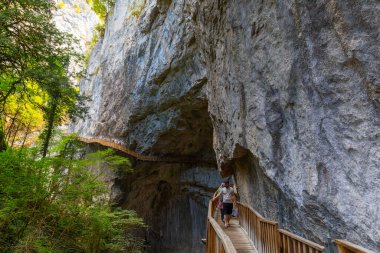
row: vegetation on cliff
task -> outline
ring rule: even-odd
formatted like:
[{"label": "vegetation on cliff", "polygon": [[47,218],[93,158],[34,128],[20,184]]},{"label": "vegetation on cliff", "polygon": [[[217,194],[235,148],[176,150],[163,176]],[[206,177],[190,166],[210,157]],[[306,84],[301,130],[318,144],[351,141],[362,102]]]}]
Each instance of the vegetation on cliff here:
[{"label": "vegetation on cliff", "polygon": [[138,218],[135,212],[112,208],[109,203],[109,190],[107,186],[100,178],[104,175],[91,173],[88,169],[91,165],[119,167],[130,169],[129,161],[118,156],[114,156],[112,150],[101,151],[89,154],[85,154],[82,144],[77,141],[74,136],[65,137],[50,148],[50,153],[55,154],[45,158],[41,156],[38,147],[19,149],[9,149],[0,153],[0,252],[103,252],[107,250],[113,250],[113,252],[137,252],[141,246],[141,242],[129,233],[144,226],[142,219]]},{"label": "vegetation on cliff", "polygon": [[75,62],[77,66],[81,66],[82,56],[77,54],[75,50],[76,43],[70,35],[60,32],[52,21],[53,2],[42,0],[5,0],[0,2],[0,231],[0,252],[138,252],[141,247],[141,240],[133,236],[133,230],[144,227],[143,221],[132,211],[118,209],[112,206],[108,196],[110,190],[102,180],[102,175],[88,170],[92,166],[102,166],[131,169],[128,160],[114,155],[111,150],[87,154],[75,137],[57,136],[57,127],[67,122],[72,117],[83,117],[88,109],[84,105],[86,98],[80,95],[78,89],[74,87],[72,81],[81,73],[70,68],[70,63]]},{"label": "vegetation on cliff", "polygon": [[[60,94],[60,104],[71,108],[63,111],[75,114],[81,110],[74,101],[81,101],[85,98],[80,96],[70,84],[70,79],[80,73],[67,72],[69,61],[80,62],[81,56],[74,51],[75,42],[70,35],[60,32],[52,22],[52,11],[53,6],[49,1],[41,0],[23,0],[11,1],[5,0],[0,3],[0,40],[1,44],[0,53],[0,150],[4,150],[9,140],[8,128],[15,126],[11,122],[20,121],[20,112],[27,107],[32,105],[43,112],[46,118],[52,117],[51,109],[55,107],[51,100],[56,94]],[[16,111],[11,105],[12,100],[17,102]],[[27,129],[28,123],[22,125]],[[57,122],[55,116],[53,121]]]}]

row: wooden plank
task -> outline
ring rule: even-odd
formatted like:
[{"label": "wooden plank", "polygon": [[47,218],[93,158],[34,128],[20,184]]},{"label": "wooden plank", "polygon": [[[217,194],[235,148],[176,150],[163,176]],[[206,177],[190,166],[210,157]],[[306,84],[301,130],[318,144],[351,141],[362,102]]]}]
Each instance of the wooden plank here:
[{"label": "wooden plank", "polygon": [[237,253],[230,239],[224,232],[217,222],[211,217],[209,217],[209,221],[216,233],[218,238],[220,238],[223,245],[226,253]]}]

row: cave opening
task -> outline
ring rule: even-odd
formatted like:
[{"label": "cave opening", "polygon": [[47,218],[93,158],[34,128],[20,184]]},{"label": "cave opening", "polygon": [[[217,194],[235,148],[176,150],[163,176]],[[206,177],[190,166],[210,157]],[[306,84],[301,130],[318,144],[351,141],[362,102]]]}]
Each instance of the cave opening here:
[{"label": "cave opening", "polygon": [[180,105],[175,117],[167,118],[170,127],[160,133],[154,144],[148,152],[153,155],[182,156],[197,158],[194,162],[186,163],[151,162],[133,160],[134,173],[123,175],[115,179],[115,183],[113,187],[114,197],[117,201],[118,205],[124,208],[136,210],[138,214],[144,218],[149,227],[146,233],[146,242],[149,246],[146,252],[203,252],[203,245],[200,240],[205,237],[208,202],[222,180],[216,164],[209,164],[198,162],[199,158],[205,158],[215,160],[215,153],[213,149],[213,130],[206,99],[199,99],[194,101],[186,102]]}]

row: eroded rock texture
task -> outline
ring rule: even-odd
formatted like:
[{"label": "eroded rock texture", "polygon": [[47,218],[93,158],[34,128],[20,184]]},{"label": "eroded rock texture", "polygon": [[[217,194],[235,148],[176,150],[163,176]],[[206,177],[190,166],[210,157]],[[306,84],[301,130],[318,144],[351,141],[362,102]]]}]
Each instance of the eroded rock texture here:
[{"label": "eroded rock texture", "polygon": [[[118,0],[109,18],[104,39],[97,45],[91,58],[86,79],[81,82],[81,92],[92,97],[89,118],[74,124],[73,129],[85,137],[99,137],[119,142],[140,152],[159,155],[168,154],[183,154],[210,157],[215,156],[223,175],[235,173],[242,200],[248,202],[267,217],[279,221],[281,226],[316,242],[324,242],[329,232],[333,238],[342,237],[376,251],[380,251],[380,112],[380,62],[379,41],[380,5],[378,1],[266,1],[246,0],[192,1],[147,0],[140,16],[133,15],[134,1]],[[120,202],[124,207],[135,208],[152,224],[154,237],[152,249],[164,252],[200,252],[201,248],[193,239],[201,235],[205,221],[206,200],[218,182],[215,171],[202,165],[137,163],[135,176],[116,182],[121,192]]]},{"label": "eroded rock texture", "polygon": [[380,5],[377,1],[204,1],[199,5],[198,30],[202,52],[208,67],[209,110],[214,123],[214,146],[220,165],[227,170],[231,160],[237,160],[236,173],[244,198],[268,217],[278,219],[283,226],[310,239],[320,242],[326,238],[330,229],[332,237],[342,237],[373,249],[380,250],[380,182],[380,74],[379,31]]},{"label": "eroded rock texture", "polygon": [[94,30],[96,26],[100,21],[96,14],[92,10],[88,3],[84,0],[55,0],[56,5],[57,9],[54,13],[53,19],[59,29],[62,31],[73,35],[78,42],[79,43],[78,52],[83,53],[89,48],[89,44],[92,39],[94,34]]},{"label": "eroded rock texture", "polygon": [[[114,12],[109,18],[103,41],[97,45],[90,60],[87,78],[80,83],[82,92],[91,97],[89,118],[74,125],[74,130],[86,137],[99,137],[121,143],[141,153],[159,155],[188,155],[215,159],[212,143],[212,123],[208,113],[208,103],[205,90],[207,81],[206,70],[200,60],[200,52],[196,45],[192,26],[191,1],[147,1],[144,9],[139,17],[133,16],[138,10],[134,1],[116,1]],[[220,182],[220,177],[216,167],[197,163],[192,164],[134,163],[135,174],[116,180],[114,189],[118,203],[124,207],[136,209],[151,227],[147,236],[151,252],[202,252],[201,240],[205,235],[208,200]]]}]

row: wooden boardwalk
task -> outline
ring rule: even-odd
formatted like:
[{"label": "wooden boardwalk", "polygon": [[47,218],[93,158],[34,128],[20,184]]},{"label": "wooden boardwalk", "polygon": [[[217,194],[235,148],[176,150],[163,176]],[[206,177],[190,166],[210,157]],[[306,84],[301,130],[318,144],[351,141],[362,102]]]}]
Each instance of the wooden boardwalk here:
[{"label": "wooden boardwalk", "polygon": [[216,219],[219,225],[230,239],[231,240],[233,245],[237,252],[238,253],[258,253],[258,252],[245,231],[241,227],[237,218],[232,218],[230,221],[230,227],[226,228],[224,228],[224,224],[221,220],[220,214],[220,210],[218,208],[217,210]]},{"label": "wooden boardwalk", "polygon": [[[261,216],[256,210],[244,203],[237,203],[240,215],[239,219],[233,218],[230,223],[230,227],[225,229],[220,217],[220,210],[216,208],[216,204],[210,201],[209,206],[207,224],[207,233],[206,248],[207,253],[301,253],[305,252],[324,253],[324,247],[278,227],[278,223],[273,221],[268,220]],[[79,140],[86,143],[95,143],[118,150],[139,160],[143,161],[176,163],[200,163],[215,164],[215,160],[196,157],[172,156],[154,156],[144,155],[120,145],[106,140],[95,138],[85,138],[79,137]],[[344,240],[334,240],[339,253],[374,253],[374,252]]]}]

